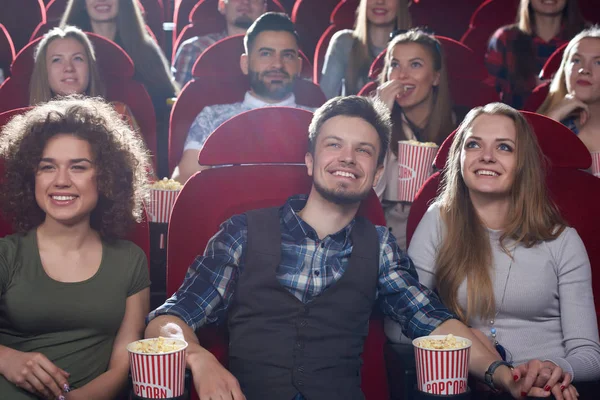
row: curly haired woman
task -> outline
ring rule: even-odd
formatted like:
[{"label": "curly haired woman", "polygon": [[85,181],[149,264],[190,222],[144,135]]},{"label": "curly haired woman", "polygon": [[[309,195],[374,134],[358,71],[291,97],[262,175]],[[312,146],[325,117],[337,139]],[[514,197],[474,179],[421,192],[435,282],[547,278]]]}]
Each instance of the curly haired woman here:
[{"label": "curly haired woman", "polygon": [[142,214],[142,203],[146,195],[148,157],[142,141],[119,117],[111,106],[97,99],[69,97],[40,105],[23,115],[16,117],[5,126],[0,137],[0,155],[4,160],[4,173],[0,195],[3,216],[11,219],[17,233],[0,239],[0,391],[5,399],[115,399],[126,386],[129,365],[126,345],[142,336],[145,316],[149,308],[149,281],[146,257],[141,249],[130,242],[120,239]]}]

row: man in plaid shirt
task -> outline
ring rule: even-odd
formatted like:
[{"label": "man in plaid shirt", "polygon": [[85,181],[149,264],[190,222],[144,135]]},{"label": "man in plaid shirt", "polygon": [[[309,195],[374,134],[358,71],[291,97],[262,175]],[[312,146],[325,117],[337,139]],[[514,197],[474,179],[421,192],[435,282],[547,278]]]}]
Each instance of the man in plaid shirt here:
[{"label": "man in plaid shirt", "polygon": [[218,5],[218,9],[225,19],[226,27],[225,31],[212,33],[202,36],[197,36],[184,41],[180,46],[176,54],[172,67],[172,72],[176,80],[182,88],[188,81],[192,79],[192,68],[199,56],[211,45],[229,36],[240,34],[245,34],[247,30],[258,17],[266,11],[266,0],[219,0]]},{"label": "man in plaid shirt", "polygon": [[[437,296],[419,283],[413,263],[399,248],[393,236],[385,226],[375,226],[356,216],[361,200],[367,197],[383,172],[383,161],[390,139],[391,121],[384,105],[366,97],[350,96],[333,98],[316,111],[309,129],[309,149],[306,155],[307,172],[314,180],[309,196],[293,196],[278,210],[272,210],[281,250],[275,266],[269,265],[268,253],[256,253],[256,243],[272,233],[272,219],[266,225],[256,225],[256,211],[234,216],[222,224],[220,230],[209,242],[203,256],[198,256],[191,266],[180,289],[158,309],[150,313],[145,337],[184,337],[189,344],[187,358],[200,399],[272,399],[276,400],[333,399],[364,399],[360,387],[360,356],[371,310],[377,298],[382,311],[401,325],[404,333],[411,338],[432,334],[455,334],[472,340],[470,371],[481,379],[487,369],[492,371],[494,385],[518,397],[522,391],[528,392],[533,383],[514,382],[510,368],[504,365],[492,368],[497,357],[442,305]],[[230,373],[199,343],[194,331],[202,326],[226,321],[230,327]]]}]

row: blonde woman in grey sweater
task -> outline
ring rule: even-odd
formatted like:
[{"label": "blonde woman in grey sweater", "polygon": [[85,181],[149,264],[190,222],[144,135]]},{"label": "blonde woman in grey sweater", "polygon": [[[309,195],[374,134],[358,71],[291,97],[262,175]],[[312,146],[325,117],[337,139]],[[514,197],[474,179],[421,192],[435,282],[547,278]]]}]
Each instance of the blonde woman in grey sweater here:
[{"label": "blonde woman in grey sweater", "polygon": [[[511,107],[497,103],[471,110],[458,130],[448,157],[441,193],[419,224],[408,252],[416,266],[421,284],[438,291],[443,302],[466,323],[504,359],[515,364],[539,360],[543,374],[551,377],[543,386],[558,399],[575,399],[578,394],[571,381],[589,381],[600,379],[600,349],[591,282],[591,267],[583,244],[575,229],[567,227],[546,191],[541,153],[536,138],[524,117]],[[386,329],[391,341],[399,339],[397,328],[388,322]]]}]

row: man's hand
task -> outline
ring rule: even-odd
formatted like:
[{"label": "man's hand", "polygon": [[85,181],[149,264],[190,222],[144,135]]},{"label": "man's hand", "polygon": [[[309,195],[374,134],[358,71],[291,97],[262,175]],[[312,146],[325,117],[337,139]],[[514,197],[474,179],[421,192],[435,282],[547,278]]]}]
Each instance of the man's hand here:
[{"label": "man's hand", "polygon": [[218,360],[208,351],[198,346],[193,346],[193,349],[188,348],[187,359],[187,365],[191,369],[195,388],[201,400],[245,400],[245,396],[243,395],[238,382],[236,378],[220,364]]},{"label": "man's hand", "polygon": [[8,381],[29,392],[47,399],[56,399],[64,395],[64,389],[68,387],[68,380],[69,374],[55,365],[42,354],[34,352],[22,352],[11,349],[9,357],[10,361],[10,365],[2,369],[1,373]]}]

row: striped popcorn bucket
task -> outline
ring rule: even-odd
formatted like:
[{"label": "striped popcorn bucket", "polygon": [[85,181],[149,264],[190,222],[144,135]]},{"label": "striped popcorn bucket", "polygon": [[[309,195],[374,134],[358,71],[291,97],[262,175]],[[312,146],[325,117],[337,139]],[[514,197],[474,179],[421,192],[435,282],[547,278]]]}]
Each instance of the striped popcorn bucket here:
[{"label": "striped popcorn bucket", "polygon": [[147,210],[150,222],[159,223],[169,223],[170,214],[180,190],[171,190],[151,189],[151,195],[150,202],[148,205]]},{"label": "striped popcorn bucket", "polygon": [[[424,338],[413,339],[413,344],[415,352],[417,377],[418,390],[424,392],[437,395],[455,395],[467,392],[468,364],[471,344],[470,340],[459,337],[455,337],[458,341],[467,341],[468,346],[460,349],[427,349],[420,346],[420,340]],[[433,335],[425,337],[429,339],[444,339],[446,335]]]},{"label": "striped popcorn bucket", "polygon": [[133,391],[134,395],[145,399],[167,399],[184,395],[185,387],[186,352],[187,344],[185,341],[176,339],[168,339],[174,341],[181,342],[183,348],[169,352],[154,354],[143,353],[135,350],[135,345],[140,342],[155,340],[156,339],[146,339],[131,343],[127,347],[129,354],[131,373],[133,384]]},{"label": "striped popcorn bucket", "polygon": [[398,160],[399,177],[398,178],[398,201],[413,202],[418,191],[433,171],[432,165],[438,150],[437,146],[429,146],[419,145],[414,141],[399,141]]},{"label": "striped popcorn bucket", "polygon": [[590,170],[593,175],[600,178],[600,152],[593,152],[591,153],[592,159],[592,165]]}]

